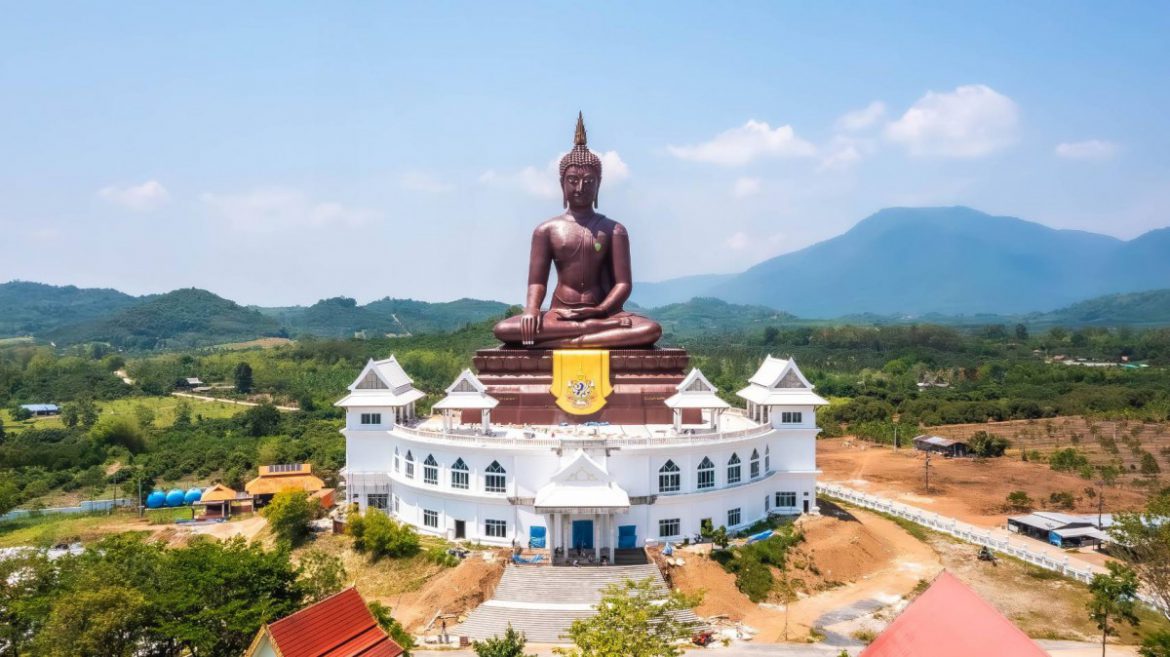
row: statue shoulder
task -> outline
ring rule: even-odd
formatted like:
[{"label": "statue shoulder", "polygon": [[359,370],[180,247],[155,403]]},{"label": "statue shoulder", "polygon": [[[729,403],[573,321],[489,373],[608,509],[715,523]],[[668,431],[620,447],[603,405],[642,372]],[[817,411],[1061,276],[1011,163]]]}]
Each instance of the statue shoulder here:
[{"label": "statue shoulder", "polygon": [[603,222],[604,220],[609,233],[617,235],[628,236],[628,232],[624,225],[604,215],[601,215]]}]

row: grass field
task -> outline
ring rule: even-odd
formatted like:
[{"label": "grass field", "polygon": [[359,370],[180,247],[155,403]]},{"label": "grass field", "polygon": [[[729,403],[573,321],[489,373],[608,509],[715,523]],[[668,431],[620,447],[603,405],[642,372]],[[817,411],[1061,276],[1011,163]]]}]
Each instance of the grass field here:
[{"label": "grass field", "polygon": [[[134,513],[122,511],[109,515],[103,512],[88,514],[52,514],[21,518],[0,523],[0,547],[28,546],[49,547],[60,543],[85,542],[115,532],[120,529],[133,530],[132,524],[141,522]],[[145,524],[141,531],[146,531]]]},{"label": "grass field", "polygon": [[[165,427],[173,424],[180,398],[167,396],[165,397],[130,397],[111,401],[97,402],[101,416],[120,415],[136,418],[136,407],[143,406],[150,409],[155,413],[154,426]],[[193,417],[216,418],[231,417],[246,410],[248,407],[222,402],[211,402],[189,399],[187,401],[191,408]],[[3,423],[6,431],[16,433],[25,428],[50,428],[63,426],[60,416],[41,417],[19,422],[12,419],[10,409],[0,409],[0,419]]]}]

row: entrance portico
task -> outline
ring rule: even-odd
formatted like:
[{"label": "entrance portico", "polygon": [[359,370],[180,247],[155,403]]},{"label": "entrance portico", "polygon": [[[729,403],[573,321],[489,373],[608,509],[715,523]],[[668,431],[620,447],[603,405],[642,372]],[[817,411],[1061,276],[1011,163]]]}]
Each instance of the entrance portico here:
[{"label": "entrance portico", "polygon": [[535,511],[548,519],[551,544],[554,556],[558,550],[567,557],[574,550],[579,557],[591,551],[594,562],[600,562],[603,552],[611,565],[618,542],[618,527],[615,516],[629,511],[629,495],[612,480],[605,469],[581,450],[577,450],[568,463],[553,475],[550,482],[538,491],[535,501]]}]

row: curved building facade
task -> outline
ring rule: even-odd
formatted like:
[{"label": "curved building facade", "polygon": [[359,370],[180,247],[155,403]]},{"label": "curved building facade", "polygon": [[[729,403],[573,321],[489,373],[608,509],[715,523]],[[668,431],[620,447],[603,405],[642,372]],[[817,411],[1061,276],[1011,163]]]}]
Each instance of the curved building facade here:
[{"label": "curved building facade", "polygon": [[730,410],[696,369],[666,404],[699,411],[700,423],[670,425],[491,426],[489,397],[470,372],[464,372],[437,407],[481,410],[483,421],[470,425],[457,422],[451,416],[419,418],[414,415],[414,403],[420,396],[394,358],[370,362],[338,405],[346,409],[347,466],[344,475],[348,498],[363,509],[378,508],[423,533],[490,544],[591,550],[600,557],[612,548],[640,547],[647,543],[693,536],[706,524],[737,531],[771,514],[815,513],[817,407],[824,404],[791,361],[769,357],[740,394],[748,408]]}]

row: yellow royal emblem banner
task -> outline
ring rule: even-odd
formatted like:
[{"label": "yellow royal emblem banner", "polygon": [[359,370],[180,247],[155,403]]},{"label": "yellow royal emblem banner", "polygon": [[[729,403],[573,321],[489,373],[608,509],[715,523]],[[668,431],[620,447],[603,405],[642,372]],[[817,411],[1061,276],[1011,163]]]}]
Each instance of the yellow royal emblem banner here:
[{"label": "yellow royal emblem banner", "polygon": [[557,406],[571,415],[588,415],[598,411],[606,404],[606,399],[612,392],[609,373],[609,350],[595,350],[577,349],[575,350],[554,350],[553,355],[553,379],[550,391],[555,396]]}]

